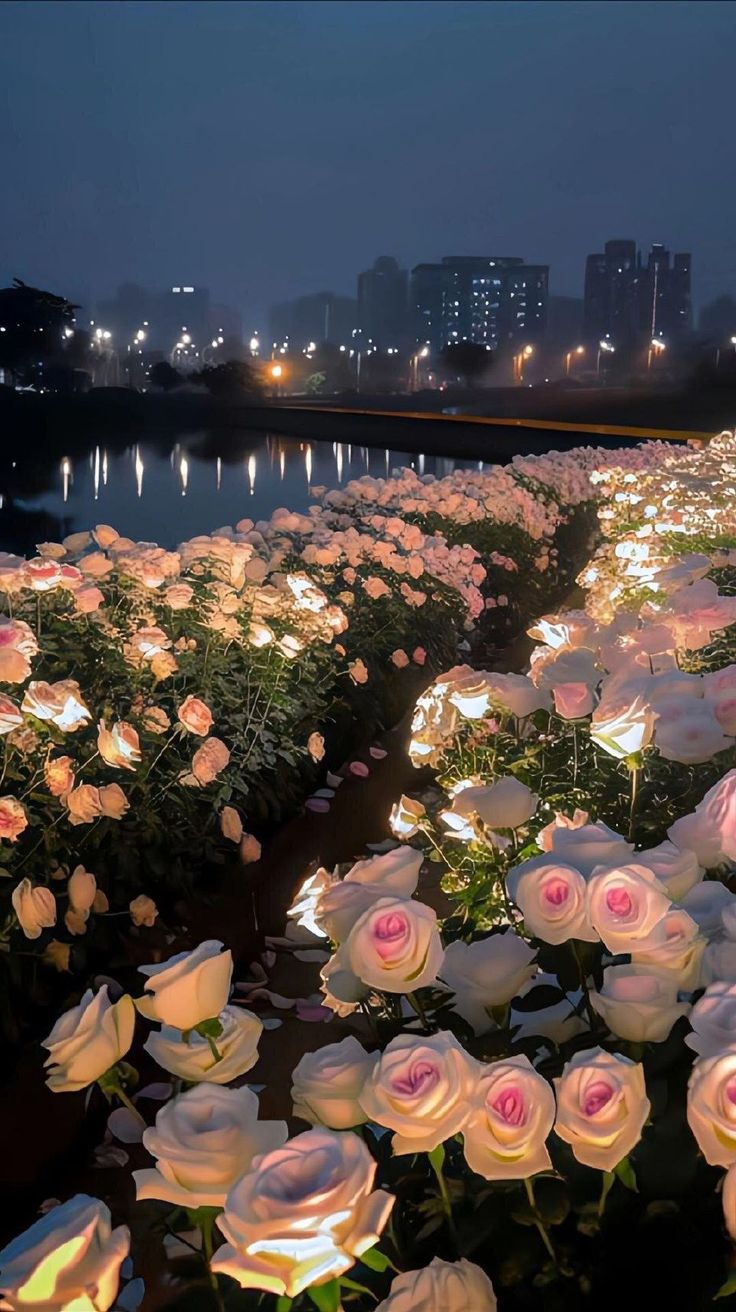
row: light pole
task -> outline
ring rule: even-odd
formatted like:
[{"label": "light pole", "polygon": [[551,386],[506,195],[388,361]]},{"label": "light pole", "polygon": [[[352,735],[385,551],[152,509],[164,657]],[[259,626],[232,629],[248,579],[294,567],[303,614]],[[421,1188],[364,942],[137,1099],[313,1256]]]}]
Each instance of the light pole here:
[{"label": "light pole", "polygon": [[416,393],[418,390],[418,372],[420,359],[426,359],[429,354],[429,346],[425,345],[420,351],[416,352],[412,357],[412,392]]},{"label": "light pole", "polygon": [[653,337],[648,349],[647,360],[647,372],[651,371],[653,360],[659,357],[666,349],[666,343],[659,338]]},{"label": "light pole", "polygon": [[532,356],[534,349],[532,345],[527,345],[522,348],[513,356],[512,371],[513,380],[522,385],[524,376],[524,363]]},{"label": "light pole", "polygon": [[585,347],[581,345],[568,351],[564,357],[564,368],[565,376],[569,376],[571,367],[572,360],[574,356],[581,356],[585,354]]},{"label": "light pole", "polygon": [[599,346],[597,355],[596,374],[600,378],[601,366],[601,358],[603,353],[609,353],[611,354],[615,352],[615,347],[608,341],[602,338],[599,342]]}]

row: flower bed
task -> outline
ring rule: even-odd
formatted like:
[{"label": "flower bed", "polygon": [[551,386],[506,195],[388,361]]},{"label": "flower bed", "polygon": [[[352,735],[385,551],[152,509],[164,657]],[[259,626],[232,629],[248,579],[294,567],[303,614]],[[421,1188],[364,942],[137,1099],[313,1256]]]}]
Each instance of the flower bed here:
[{"label": "flower bed", "polygon": [[[331,1310],[379,1306],[382,1312],[576,1307],[620,1289],[619,1235],[632,1253],[694,1235],[701,1255],[687,1275],[687,1307],[699,1307],[729,1279],[717,1170],[736,1165],[736,903],[727,882],[736,854],[734,827],[736,574],[730,552],[732,440],[724,438],[703,454],[654,447],[517,460],[511,469],[444,480],[359,480],[305,517],[285,513],[164,552],[97,529],[96,540],[46,546],[36,562],[4,561],[1,580],[10,604],[0,662],[8,688],[3,823],[14,910],[5,937],[41,948],[48,967],[86,964],[71,957],[112,898],[143,926],[156,918],[150,879],[169,880],[179,849],[199,852],[208,828],[253,854],[248,808],[271,751],[289,764],[319,755],[338,680],[360,708],[375,677],[427,652],[436,669],[454,653],[457,619],[470,623],[506,608],[487,566],[539,597],[538,576],[560,579],[554,553],[572,513],[598,497],[606,543],[580,576],[589,593],[586,610],[544,617],[530,631],[538,642],[528,675],[487,673],[462,664],[435,678],[416,706],[410,756],[438,772],[427,796],[397,799],[391,826],[401,845],[340,872],[311,874],[293,908],[291,935],[301,952],[330,954],[322,969],[325,1009],[361,1022],[356,1034],[302,1057],[293,1074],[294,1118],[315,1127],[290,1136],[285,1123],[258,1119],[258,1099],[241,1081],[255,1063],[262,1021],[229,1001],[233,960],[217,941],[144,967],[136,1004],[110,980],[62,1014],[46,1040],[49,1087],[69,1096],[97,1084],[113,1106],[109,1132],[150,1152],[134,1183],[153,1230],[200,1233],[210,1290],[195,1273],[190,1306]],[[100,1201],[83,1198],[62,1204],[0,1255],[0,1291],[9,1307],[134,1308],[143,1291],[129,1274],[127,1237]],[[140,1095],[129,1058],[138,1011],[147,1056],[167,1073]],[[453,911],[441,917],[421,896],[424,859],[435,864]],[[729,1170],[723,1192],[726,1227],[736,1235],[736,1176]],[[141,872],[139,855],[169,847],[169,857]],[[702,487],[717,468],[723,484],[706,506]],[[149,1098],[164,1100],[154,1124],[140,1124]]]}]

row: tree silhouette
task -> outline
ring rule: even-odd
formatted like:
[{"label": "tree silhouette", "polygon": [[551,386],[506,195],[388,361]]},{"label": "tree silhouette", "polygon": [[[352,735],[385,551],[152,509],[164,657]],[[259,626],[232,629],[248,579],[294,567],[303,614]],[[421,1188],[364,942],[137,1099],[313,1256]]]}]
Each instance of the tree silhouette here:
[{"label": "tree silhouette", "polygon": [[478,381],[482,375],[490,369],[493,363],[493,353],[487,350],[483,344],[468,341],[449,344],[444,347],[441,354],[441,359],[447,370],[464,379],[466,386],[470,387],[473,383]]},{"label": "tree silhouette", "polygon": [[170,392],[180,386],[184,381],[183,375],[167,361],[160,361],[152,365],[148,373],[148,379],[152,387],[166,392]]},{"label": "tree silhouette", "polygon": [[213,395],[224,396],[243,394],[258,394],[261,390],[261,385],[251,365],[245,361],[231,360],[223,364],[205,367],[195,376],[198,381],[203,383]]},{"label": "tree silhouette", "polygon": [[13,286],[0,290],[0,367],[8,371],[17,379],[36,369],[39,365],[62,355],[66,340],[65,331],[73,330],[74,312],[78,307],[65,298],[44,290],[26,285],[21,279],[14,279]]}]

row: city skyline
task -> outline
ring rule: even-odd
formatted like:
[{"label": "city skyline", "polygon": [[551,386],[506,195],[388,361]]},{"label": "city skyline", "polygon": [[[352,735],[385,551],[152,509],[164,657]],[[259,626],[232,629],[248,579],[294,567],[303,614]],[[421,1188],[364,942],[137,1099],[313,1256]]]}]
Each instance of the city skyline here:
[{"label": "city skyline", "polygon": [[671,249],[695,252],[695,308],[736,287],[728,217],[734,184],[730,174],[729,44],[732,4],[637,5],[433,3],[415,4],[213,4],[21,5],[11,1],[0,8],[0,63],[11,110],[2,133],[6,171],[13,181],[0,223],[0,278],[54,286],[88,306],[126,280],[165,287],[185,276],[264,331],[270,304],[323,289],[353,296],[355,274],[389,250],[405,268],[455,252],[509,251],[551,269],[550,294],[581,296],[584,256],[609,236],[636,233],[643,249],[665,239]]}]

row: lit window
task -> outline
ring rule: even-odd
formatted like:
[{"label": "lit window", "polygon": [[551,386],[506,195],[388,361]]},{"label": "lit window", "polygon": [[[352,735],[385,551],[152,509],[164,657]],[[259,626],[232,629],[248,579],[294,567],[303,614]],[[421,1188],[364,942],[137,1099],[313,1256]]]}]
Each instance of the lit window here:
[{"label": "lit window", "polygon": [[193,293],[194,291],[194,287],[190,286],[183,286],[182,289],[183,293]]},{"label": "lit window", "polygon": [[174,293],[180,293],[181,291],[181,287],[177,286],[175,286],[171,288],[173,294]]}]

